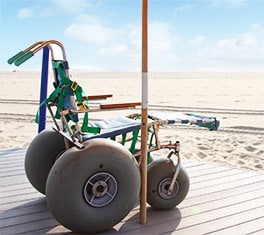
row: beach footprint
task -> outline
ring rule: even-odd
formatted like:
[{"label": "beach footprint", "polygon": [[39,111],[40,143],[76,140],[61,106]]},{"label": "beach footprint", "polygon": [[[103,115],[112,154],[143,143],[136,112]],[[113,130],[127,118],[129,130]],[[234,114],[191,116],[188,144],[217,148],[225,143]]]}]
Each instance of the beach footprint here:
[{"label": "beach footprint", "polygon": [[203,144],[199,144],[198,149],[201,150],[209,150],[210,148],[210,146],[204,145]]},{"label": "beach footprint", "polygon": [[261,163],[257,164],[256,163],[255,168],[259,169],[263,169],[263,164],[259,164]]},{"label": "beach footprint", "polygon": [[205,152],[199,151],[198,150],[197,155],[200,159],[204,159],[208,157],[207,154],[203,153]]},{"label": "beach footprint", "polygon": [[250,145],[243,148],[249,152],[253,152],[257,150],[258,149],[254,147]]},{"label": "beach footprint", "polygon": [[259,150],[256,154],[259,156],[263,154],[264,154],[264,150]]}]

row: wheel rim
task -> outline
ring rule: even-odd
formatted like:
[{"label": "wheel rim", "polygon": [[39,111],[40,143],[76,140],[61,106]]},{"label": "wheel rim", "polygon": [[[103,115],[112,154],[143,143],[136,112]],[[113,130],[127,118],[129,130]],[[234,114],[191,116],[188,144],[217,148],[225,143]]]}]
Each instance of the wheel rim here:
[{"label": "wheel rim", "polygon": [[101,172],[91,176],[86,182],[83,190],[84,196],[85,199],[88,204],[94,207],[102,207],[108,205],[115,197],[117,193],[118,189],[118,185],[116,179],[110,174],[105,172]]},{"label": "wheel rim", "polygon": [[169,196],[168,191],[168,190],[172,180],[171,178],[166,178],[164,179],[159,183],[158,190],[159,195],[164,199],[170,199],[174,197],[178,193],[179,189],[179,185],[177,181],[175,183],[173,190]]}]

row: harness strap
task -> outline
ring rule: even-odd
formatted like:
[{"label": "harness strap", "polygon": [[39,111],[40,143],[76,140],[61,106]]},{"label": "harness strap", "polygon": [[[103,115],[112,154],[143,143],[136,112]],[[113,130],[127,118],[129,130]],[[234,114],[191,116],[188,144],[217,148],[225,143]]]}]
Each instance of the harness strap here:
[{"label": "harness strap", "polygon": [[[78,85],[78,83],[74,81],[72,81],[66,76],[64,66],[62,61],[53,61],[53,68],[56,69],[59,77],[59,83],[58,85],[48,98],[41,102],[39,108],[43,105],[49,103],[47,102],[52,102],[57,103],[57,108],[55,116],[56,119],[60,119],[61,115],[60,114],[60,110],[64,109],[67,104],[65,104],[65,99],[69,96],[74,94],[78,103],[79,104],[77,106],[81,109],[87,109],[88,107],[88,100],[86,100],[86,104],[84,103],[83,94],[84,93],[82,87]],[[89,127],[88,124],[88,113],[86,112],[85,111],[82,125],[81,130],[85,132],[95,133],[99,133],[100,132],[100,128],[96,127]],[[71,120],[76,123],[79,119],[77,114],[70,114],[66,117],[67,120]],[[38,123],[38,111],[36,117],[35,121]]]}]

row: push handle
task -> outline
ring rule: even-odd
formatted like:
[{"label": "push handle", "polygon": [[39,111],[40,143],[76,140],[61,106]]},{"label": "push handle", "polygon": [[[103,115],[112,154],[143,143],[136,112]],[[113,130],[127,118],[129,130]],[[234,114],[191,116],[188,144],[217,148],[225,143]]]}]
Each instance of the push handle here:
[{"label": "push handle", "polygon": [[8,62],[7,60],[8,64],[10,64],[15,63],[13,62],[17,60],[17,59],[25,54],[24,51],[21,51],[15,55],[9,59],[8,58]]},{"label": "push handle", "polygon": [[31,51],[29,51],[23,55],[17,59],[16,58],[15,65],[17,66],[21,65],[23,63],[34,55],[35,54]]}]

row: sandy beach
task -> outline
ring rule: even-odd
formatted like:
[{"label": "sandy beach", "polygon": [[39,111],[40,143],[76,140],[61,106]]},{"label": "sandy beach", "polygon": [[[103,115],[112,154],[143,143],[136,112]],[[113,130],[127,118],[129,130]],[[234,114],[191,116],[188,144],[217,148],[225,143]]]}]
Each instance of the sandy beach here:
[{"label": "sandy beach", "polygon": [[[229,165],[258,171],[264,173],[264,73],[219,73],[211,72],[187,73],[149,73],[149,109],[153,111],[160,111],[191,112],[216,117],[220,122],[220,129],[212,132],[207,129],[195,126],[181,124],[165,126],[160,129],[160,139],[165,142],[179,140],[181,144],[181,153],[184,158],[199,161],[206,161],[224,165]],[[1,85],[0,102],[0,148],[27,148],[31,141],[37,133],[38,126],[34,121],[38,106],[40,83],[40,72],[0,72]],[[78,82],[86,91],[86,95],[105,94],[113,94],[113,98],[103,102],[107,103],[130,102],[141,102],[141,73],[108,73],[72,72],[72,79]],[[139,113],[141,109],[110,111],[90,114],[90,119],[99,119],[107,117],[121,116],[133,113]],[[50,75],[49,92],[52,92],[52,75]],[[47,127],[51,127],[51,122],[49,117]]]}]

